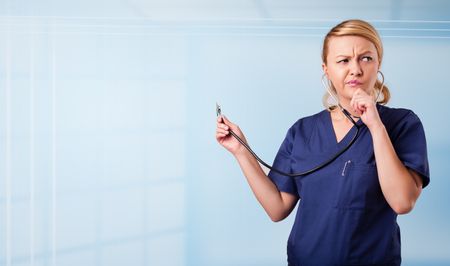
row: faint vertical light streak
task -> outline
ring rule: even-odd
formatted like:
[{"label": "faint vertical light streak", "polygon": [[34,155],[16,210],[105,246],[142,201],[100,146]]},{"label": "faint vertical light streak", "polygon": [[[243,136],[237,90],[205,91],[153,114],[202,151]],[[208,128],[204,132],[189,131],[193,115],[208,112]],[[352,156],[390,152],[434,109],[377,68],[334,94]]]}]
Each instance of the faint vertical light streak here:
[{"label": "faint vertical light streak", "polygon": [[30,96],[29,100],[30,104],[30,158],[30,168],[29,172],[30,178],[30,229],[30,265],[34,266],[34,259],[35,251],[34,246],[35,238],[34,240],[35,208],[35,160],[34,156],[35,152],[35,135],[35,119],[34,115],[35,105],[34,97],[35,93],[35,73],[34,69],[35,59],[35,52],[34,48],[35,44],[35,34],[33,30],[33,22],[30,22],[30,70]]},{"label": "faint vertical light streak", "polygon": [[56,266],[56,169],[56,157],[57,159],[56,148],[56,63],[55,40],[55,32],[53,29],[51,36],[51,73],[52,78],[51,89],[51,106],[52,120],[51,124],[52,138],[51,152],[52,156],[51,160],[52,162],[52,167],[51,182],[52,186],[51,207],[51,218],[52,222],[51,231],[51,240],[52,250],[51,257],[52,265]]},{"label": "faint vertical light streak", "polygon": [[5,245],[6,253],[6,266],[11,266],[11,210],[12,212],[11,199],[12,195],[11,194],[11,30],[9,18],[7,21],[5,59],[6,57],[5,90],[5,102],[6,100],[5,109],[5,146],[5,179],[6,201],[6,215],[5,213],[6,221],[6,241]]}]

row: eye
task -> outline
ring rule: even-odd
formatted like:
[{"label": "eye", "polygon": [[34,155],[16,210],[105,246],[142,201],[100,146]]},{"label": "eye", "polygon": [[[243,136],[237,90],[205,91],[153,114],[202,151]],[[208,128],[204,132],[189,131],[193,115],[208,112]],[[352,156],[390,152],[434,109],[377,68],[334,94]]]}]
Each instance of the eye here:
[{"label": "eye", "polygon": [[337,63],[348,63],[349,61],[349,59],[344,59],[337,61]]},{"label": "eye", "polygon": [[364,58],[363,56],[361,60],[364,62],[369,62],[373,60],[373,58],[369,56],[364,56]]}]

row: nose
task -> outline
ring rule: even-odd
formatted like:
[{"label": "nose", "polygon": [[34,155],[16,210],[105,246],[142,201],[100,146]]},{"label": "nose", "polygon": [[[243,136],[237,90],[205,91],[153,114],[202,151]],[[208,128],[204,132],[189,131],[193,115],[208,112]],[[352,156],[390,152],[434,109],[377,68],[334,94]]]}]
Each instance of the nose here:
[{"label": "nose", "polygon": [[362,69],[358,60],[351,60],[353,61],[350,66],[350,74],[353,76],[358,76],[362,75]]}]

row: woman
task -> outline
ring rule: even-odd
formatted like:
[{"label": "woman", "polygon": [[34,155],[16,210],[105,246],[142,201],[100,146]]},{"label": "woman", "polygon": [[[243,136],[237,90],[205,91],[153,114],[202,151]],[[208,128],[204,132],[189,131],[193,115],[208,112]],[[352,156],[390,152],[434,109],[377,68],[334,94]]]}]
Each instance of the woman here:
[{"label": "woman", "polygon": [[[331,29],[324,39],[322,56],[324,76],[327,80],[329,95],[323,99],[327,109],[299,120],[289,129],[275,159],[273,167],[287,173],[301,172],[315,167],[346,147],[359,128],[358,136],[354,144],[335,160],[326,166],[310,174],[294,178],[285,176],[272,171],[266,176],[256,160],[230,133],[230,129],[245,140],[243,134],[237,126],[221,115],[217,121],[216,140],[235,156],[257,199],[273,221],[284,220],[300,201],[295,221],[288,242],[288,265],[401,265],[400,232],[396,219],[399,214],[406,214],[412,210],[422,190],[430,182],[424,130],[418,117],[411,110],[390,108],[383,105],[389,101],[390,94],[380,70],[383,53],[380,37],[372,25],[360,20],[347,20]],[[347,110],[355,124],[346,117],[341,109]]]}]

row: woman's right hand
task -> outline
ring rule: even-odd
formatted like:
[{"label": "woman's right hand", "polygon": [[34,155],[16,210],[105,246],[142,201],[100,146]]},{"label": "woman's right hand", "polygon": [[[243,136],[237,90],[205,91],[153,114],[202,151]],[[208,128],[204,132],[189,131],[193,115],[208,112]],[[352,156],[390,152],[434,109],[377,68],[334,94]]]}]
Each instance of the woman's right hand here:
[{"label": "woman's right hand", "polygon": [[246,143],[247,143],[245,137],[239,127],[230,121],[229,121],[225,116],[221,115],[217,117],[216,139],[218,142],[235,156],[239,153],[245,151],[245,147],[233,136],[230,133],[230,129]]}]

